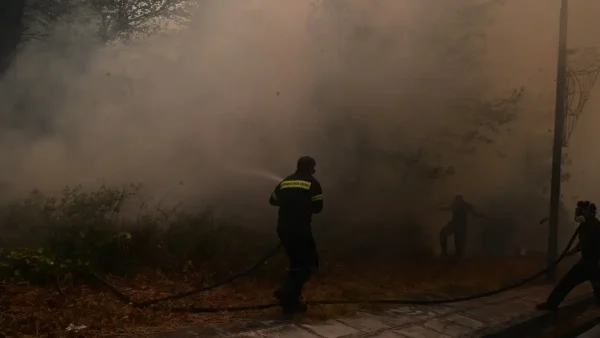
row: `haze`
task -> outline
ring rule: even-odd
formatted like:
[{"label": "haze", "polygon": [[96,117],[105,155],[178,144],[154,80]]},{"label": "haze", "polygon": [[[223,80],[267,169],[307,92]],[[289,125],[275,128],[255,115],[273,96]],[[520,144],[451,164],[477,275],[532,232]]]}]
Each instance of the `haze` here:
[{"label": "haze", "polygon": [[[481,1],[398,0],[346,1],[343,16],[322,10],[310,16],[311,6],[308,0],[206,0],[190,27],[126,44],[100,45],[86,38],[86,26],[66,27],[56,31],[46,44],[30,43],[22,52],[0,83],[1,110],[10,117],[16,108],[44,121],[43,128],[24,117],[19,126],[5,129],[0,138],[3,196],[12,196],[31,190],[54,191],[68,185],[144,183],[145,193],[191,204],[210,203],[258,219],[274,217],[266,202],[274,183],[268,175],[284,176],[293,171],[297,157],[310,154],[318,160],[317,171],[328,199],[322,222],[352,220],[366,224],[377,221],[393,222],[409,214],[419,218],[437,232],[449,215],[430,212],[436,206],[449,203],[453,195],[459,192],[490,214],[536,220],[547,214],[547,204],[533,199],[549,181],[549,156],[553,118],[559,0],[512,0],[501,6],[492,3],[481,20],[491,19],[486,38],[473,44],[475,59],[468,66],[454,59],[463,52],[452,50],[445,39],[458,38],[468,27],[456,13],[459,3],[485,3]],[[595,131],[600,123],[600,90],[596,85],[567,149],[572,160],[572,179],[564,188],[566,205],[570,209],[574,197],[597,199],[600,167]],[[492,142],[466,140],[464,136],[489,122],[468,109],[471,101],[507,97],[522,86],[525,90],[515,119],[486,134]],[[600,24],[593,13],[600,13],[600,1],[571,0],[569,47],[600,46]],[[448,176],[431,178],[437,167]],[[267,221],[260,227],[273,228]]]}]

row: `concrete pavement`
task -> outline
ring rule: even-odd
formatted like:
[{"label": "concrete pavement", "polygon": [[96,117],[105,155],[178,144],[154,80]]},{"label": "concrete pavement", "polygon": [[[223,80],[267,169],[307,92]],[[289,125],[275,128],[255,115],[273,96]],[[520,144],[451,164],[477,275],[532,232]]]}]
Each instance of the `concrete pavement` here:
[{"label": "concrete pavement", "polygon": [[[209,337],[300,338],[357,338],[361,337],[380,338],[437,338],[482,337],[502,331],[514,325],[533,319],[545,313],[535,310],[535,304],[543,301],[550,290],[550,286],[536,286],[510,291],[496,296],[465,302],[436,306],[396,306],[380,312],[360,312],[348,317],[333,319],[322,322],[288,322],[269,320],[250,321],[233,325],[216,326],[191,327],[171,332],[153,335],[157,338]],[[574,291],[566,300],[566,304],[588,297],[592,289],[584,284]]]},{"label": "concrete pavement", "polygon": [[591,329],[577,336],[577,338],[595,338],[600,337],[600,325],[596,325]]}]

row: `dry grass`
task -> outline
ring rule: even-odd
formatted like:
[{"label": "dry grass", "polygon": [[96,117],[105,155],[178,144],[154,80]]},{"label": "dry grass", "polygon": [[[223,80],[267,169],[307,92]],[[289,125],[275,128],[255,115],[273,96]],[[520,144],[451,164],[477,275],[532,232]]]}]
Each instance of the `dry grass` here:
[{"label": "dry grass", "polygon": [[[67,288],[63,297],[54,287],[37,287],[25,285],[2,285],[0,297],[0,327],[7,336],[57,337],[66,335],[65,329],[70,323],[89,326],[76,336],[93,337],[116,334],[139,336],[192,324],[229,322],[235,319],[245,318],[260,315],[256,312],[207,314],[174,313],[169,311],[168,306],[183,306],[193,304],[204,307],[244,305],[273,302],[271,292],[284,277],[284,271],[273,271],[278,264],[268,266],[269,273],[262,272],[214,290],[179,301],[152,308],[136,309],[121,303],[105,289],[83,285],[77,285]],[[457,291],[471,293],[493,289],[521,279],[540,269],[542,263],[538,258],[522,259],[472,260],[455,263],[432,259],[416,260],[400,260],[389,262],[368,262],[348,264],[324,264],[319,277],[312,279],[306,288],[305,296],[308,300],[350,298],[404,298],[421,294],[455,296]],[[130,279],[108,278],[116,285],[138,301],[187,290],[202,284],[203,277],[199,274],[168,278],[156,273],[146,273]],[[322,319],[355,312],[360,306],[314,306],[310,310],[305,320]],[[261,311],[260,316],[269,316],[278,314],[277,309]]]}]

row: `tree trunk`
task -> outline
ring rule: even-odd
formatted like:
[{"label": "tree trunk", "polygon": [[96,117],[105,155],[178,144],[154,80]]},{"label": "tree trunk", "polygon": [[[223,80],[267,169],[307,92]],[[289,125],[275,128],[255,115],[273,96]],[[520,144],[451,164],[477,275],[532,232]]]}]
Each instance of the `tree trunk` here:
[{"label": "tree trunk", "polygon": [[8,68],[18,46],[21,41],[23,30],[24,32],[23,17],[26,4],[24,0],[0,0],[0,74],[1,76]]}]

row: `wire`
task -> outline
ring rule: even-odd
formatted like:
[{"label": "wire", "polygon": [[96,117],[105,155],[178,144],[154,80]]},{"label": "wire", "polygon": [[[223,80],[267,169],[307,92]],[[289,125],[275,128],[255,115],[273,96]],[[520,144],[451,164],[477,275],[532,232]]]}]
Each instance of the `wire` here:
[{"label": "wire", "polygon": [[[483,298],[502,293],[523,286],[545,274],[552,268],[560,263],[567,255],[579,231],[576,230],[565,248],[559,257],[553,264],[523,280],[498,289],[477,294],[447,299],[412,300],[410,299],[374,299],[352,300],[319,300],[306,302],[307,305],[336,305],[359,304],[391,304],[414,305],[437,305],[461,302]],[[277,253],[281,245],[278,245],[276,248],[269,252],[258,262],[249,268],[218,283],[205,287],[186,292],[164,297],[136,303],[113,286],[95,275],[119,300],[126,302],[137,308],[147,307],[165,301],[179,299],[212,289],[229,283],[252,272],[262,265],[269,259]],[[210,313],[223,312],[235,312],[239,311],[262,310],[281,306],[275,303],[265,304],[230,307],[199,307],[195,306],[170,308],[175,312]]]}]

